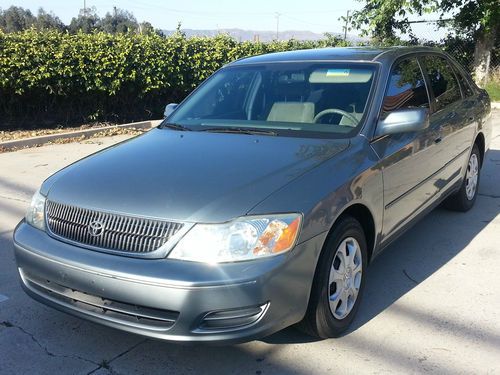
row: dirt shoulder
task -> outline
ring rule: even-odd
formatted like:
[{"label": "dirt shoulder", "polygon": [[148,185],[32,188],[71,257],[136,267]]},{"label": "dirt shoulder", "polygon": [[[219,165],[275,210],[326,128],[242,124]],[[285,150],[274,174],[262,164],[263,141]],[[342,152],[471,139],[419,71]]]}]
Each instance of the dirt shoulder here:
[{"label": "dirt shoulder", "polygon": [[132,136],[141,134],[155,126],[158,121],[146,121],[142,122],[116,125],[117,124],[102,123],[69,128],[4,131],[0,131],[0,153],[50,144],[59,144],[77,142],[87,139],[120,135],[130,135]]},{"label": "dirt shoulder", "polygon": [[0,142],[23,139],[28,138],[54,134],[65,133],[74,131],[92,129],[97,129],[112,126],[118,125],[119,124],[111,123],[104,122],[102,123],[98,123],[86,124],[76,127],[62,127],[54,128],[38,129],[20,130],[4,131],[0,131]]}]

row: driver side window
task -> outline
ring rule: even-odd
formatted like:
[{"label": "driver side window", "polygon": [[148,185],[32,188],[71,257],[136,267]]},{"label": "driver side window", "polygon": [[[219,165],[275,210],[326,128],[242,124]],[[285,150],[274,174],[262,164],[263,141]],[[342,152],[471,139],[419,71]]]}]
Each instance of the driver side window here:
[{"label": "driver side window", "polygon": [[416,58],[410,58],[399,61],[395,64],[391,72],[383,103],[381,117],[384,118],[391,112],[398,109],[411,108],[429,108],[429,100],[422,72]]}]

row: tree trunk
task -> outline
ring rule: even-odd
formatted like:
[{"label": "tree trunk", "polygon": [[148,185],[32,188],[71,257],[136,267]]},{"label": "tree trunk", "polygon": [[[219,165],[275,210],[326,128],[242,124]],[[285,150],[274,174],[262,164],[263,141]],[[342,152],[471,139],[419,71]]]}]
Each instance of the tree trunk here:
[{"label": "tree trunk", "polygon": [[483,29],[478,30],[476,39],[474,55],[474,65],[473,69],[474,75],[475,80],[478,85],[482,85],[487,82],[490,68],[491,52],[495,44],[496,30],[496,25],[487,31]]}]

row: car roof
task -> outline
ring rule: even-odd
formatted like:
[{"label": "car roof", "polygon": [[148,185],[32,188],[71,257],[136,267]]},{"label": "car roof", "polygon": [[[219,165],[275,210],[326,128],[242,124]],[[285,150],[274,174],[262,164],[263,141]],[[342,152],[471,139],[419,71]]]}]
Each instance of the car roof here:
[{"label": "car roof", "polygon": [[240,59],[230,64],[230,66],[281,62],[308,61],[372,61],[389,62],[405,54],[420,52],[442,52],[438,49],[429,47],[413,47],[397,46],[395,47],[387,47],[383,48],[375,47],[334,47],[314,49],[298,50],[264,54]]}]

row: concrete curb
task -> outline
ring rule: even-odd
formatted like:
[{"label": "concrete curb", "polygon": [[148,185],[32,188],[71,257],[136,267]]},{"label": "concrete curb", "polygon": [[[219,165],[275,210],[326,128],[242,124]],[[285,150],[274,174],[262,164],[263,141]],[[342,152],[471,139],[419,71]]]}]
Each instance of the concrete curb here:
[{"label": "concrete curb", "polygon": [[53,134],[16,140],[0,142],[0,150],[7,150],[37,146],[43,145],[57,139],[77,138],[83,136],[88,137],[100,132],[111,129],[118,128],[150,129],[158,125],[163,120],[152,120],[148,121],[144,121],[103,127],[80,130],[70,132]]}]

